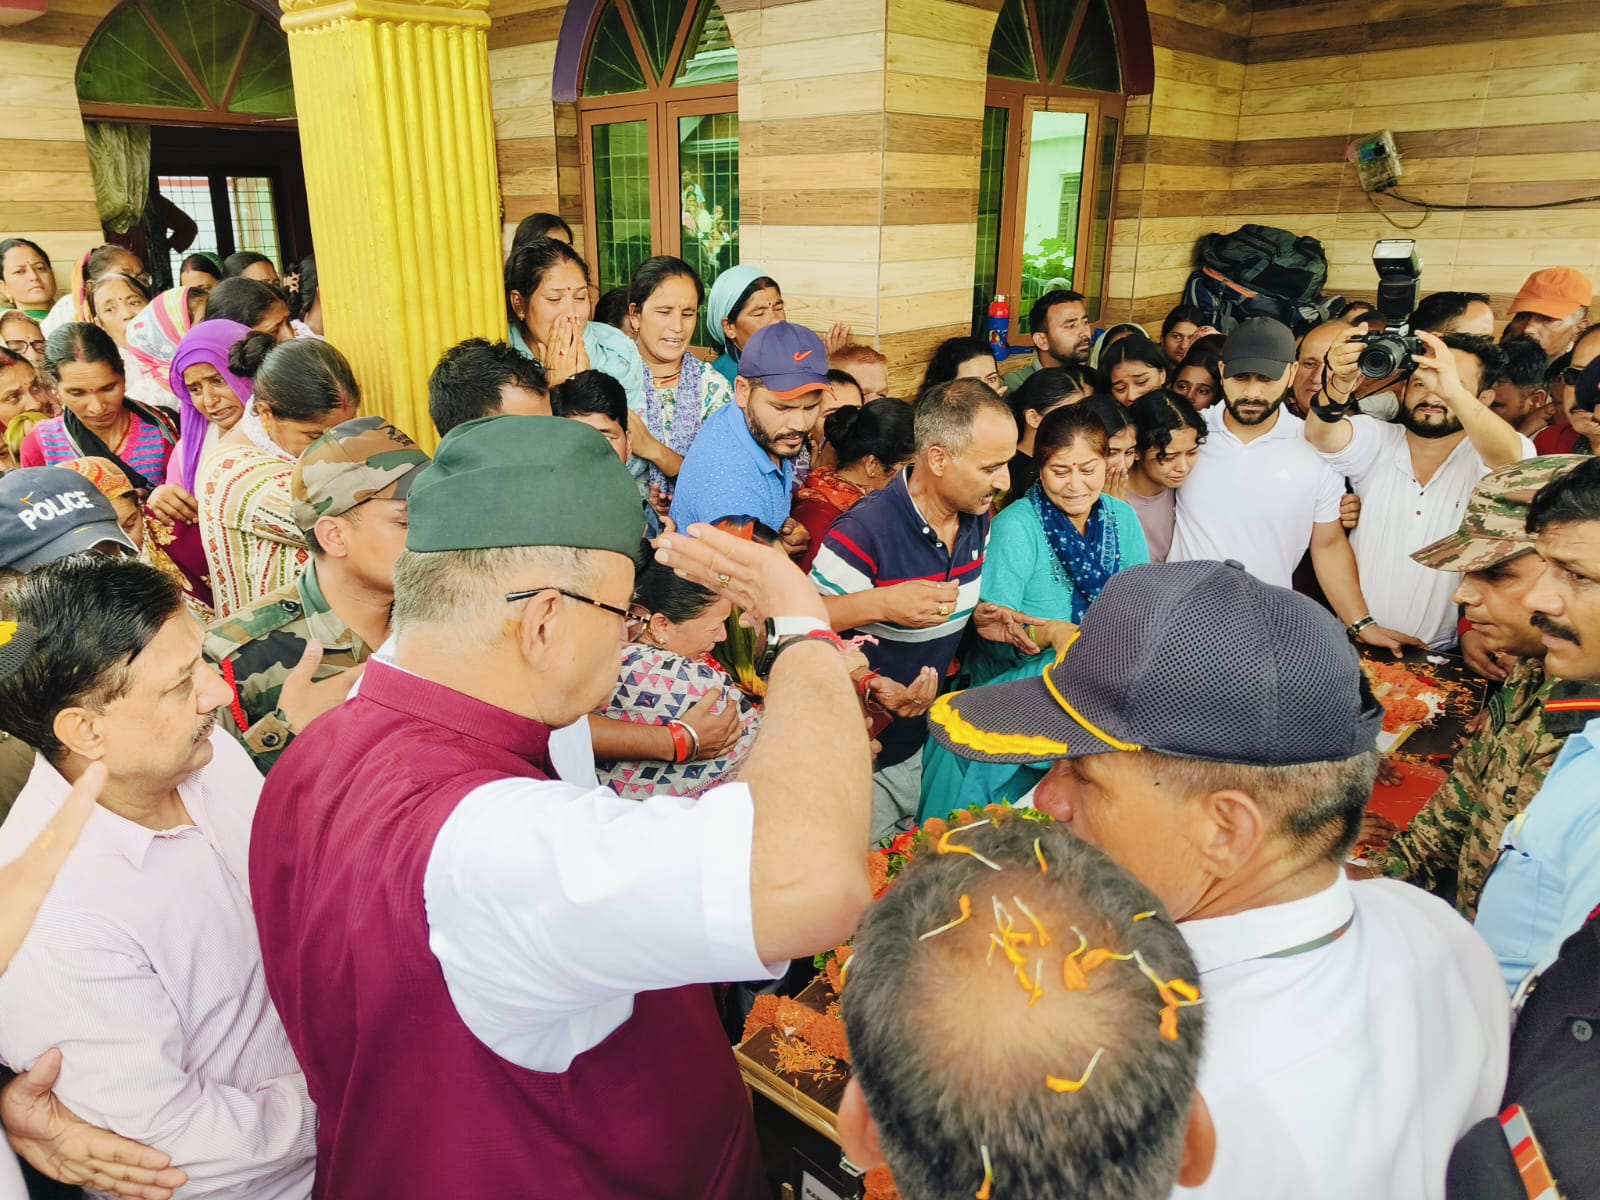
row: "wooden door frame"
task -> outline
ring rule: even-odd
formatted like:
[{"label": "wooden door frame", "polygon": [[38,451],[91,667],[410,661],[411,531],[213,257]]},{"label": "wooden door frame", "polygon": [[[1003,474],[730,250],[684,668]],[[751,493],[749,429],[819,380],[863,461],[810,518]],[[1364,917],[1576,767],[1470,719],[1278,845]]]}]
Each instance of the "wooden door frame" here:
[{"label": "wooden door frame", "polygon": [[579,146],[585,226],[589,233],[594,283],[598,288],[602,270],[602,244],[599,236],[593,141],[593,129],[609,125],[644,121],[647,130],[646,145],[649,178],[647,196],[652,208],[650,215],[652,254],[662,254],[658,208],[661,200],[661,164],[652,124],[659,106],[652,103],[638,103],[628,106],[609,106],[596,110],[579,112]]},{"label": "wooden door frame", "polygon": [[[1104,116],[1117,117],[1119,139],[1122,133],[1126,104],[1125,96],[990,79],[984,107],[1004,108],[1008,114],[1002,190],[1000,235],[997,240],[996,292],[1014,297],[1020,306],[1027,196],[1033,116],[1039,111],[1086,114],[1084,154],[1074,255],[1073,286],[1077,291],[1085,273],[1081,247],[1094,251],[1092,240],[1095,189],[1098,182]],[[1021,350],[1032,346],[1031,338],[1026,332],[1026,314],[1015,311],[1010,345]],[[1111,223],[1108,219],[1106,246],[1099,249],[1102,254],[1109,252]],[[1113,203],[1116,170],[1113,166]]]}]

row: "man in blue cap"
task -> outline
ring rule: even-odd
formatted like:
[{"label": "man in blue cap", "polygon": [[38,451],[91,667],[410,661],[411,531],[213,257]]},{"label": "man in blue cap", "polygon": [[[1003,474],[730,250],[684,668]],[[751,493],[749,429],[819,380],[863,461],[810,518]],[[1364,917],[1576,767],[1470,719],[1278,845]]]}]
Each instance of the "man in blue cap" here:
[{"label": "man in blue cap", "polygon": [[708,419],[682,462],[670,512],[678,527],[736,516],[753,517],[782,534],[785,548],[797,556],[809,546],[809,533],[790,518],[795,463],[816,420],[824,394],[829,390],[827,353],[821,338],[805,327],[782,321],[758,330],[746,344],[735,381],[735,405],[727,406]]},{"label": "man in blue cap", "polygon": [[1335,1200],[1356,1196],[1440,1198],[1453,1141],[1473,1123],[1494,1113],[1506,1073],[1509,1007],[1489,948],[1447,903],[1395,880],[1347,881],[1341,867],[1358,833],[1376,773],[1382,711],[1365,686],[1358,656],[1333,616],[1306,597],[1263,582],[1235,563],[1192,561],[1132,567],[1115,575],[1084,617],[1078,636],[1038,678],[946,695],[928,713],[935,738],[964,758],[1011,763],[1058,760],[1037,791],[1037,805],[1127,869],[1160,898],[1192,950],[1207,1013],[1206,1044],[1198,1085],[1216,1124],[1217,1156],[1211,1179],[1183,1197],[1288,1197]]}]

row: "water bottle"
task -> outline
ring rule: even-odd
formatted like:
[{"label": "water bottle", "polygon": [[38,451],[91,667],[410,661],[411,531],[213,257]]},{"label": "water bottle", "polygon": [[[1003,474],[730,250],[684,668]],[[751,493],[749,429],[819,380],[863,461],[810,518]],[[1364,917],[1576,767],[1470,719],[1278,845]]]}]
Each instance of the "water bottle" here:
[{"label": "water bottle", "polygon": [[1002,360],[1010,354],[1009,339],[1011,312],[1009,303],[1004,294],[997,294],[988,309],[987,332],[987,340],[992,349],[997,360]]}]

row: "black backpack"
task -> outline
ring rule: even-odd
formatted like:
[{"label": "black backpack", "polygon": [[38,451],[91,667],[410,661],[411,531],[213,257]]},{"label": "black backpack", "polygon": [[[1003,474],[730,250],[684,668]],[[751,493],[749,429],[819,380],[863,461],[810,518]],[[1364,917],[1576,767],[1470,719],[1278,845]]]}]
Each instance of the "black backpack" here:
[{"label": "black backpack", "polygon": [[1264,316],[1278,320],[1300,333],[1320,319],[1318,305],[1329,268],[1319,240],[1273,227],[1248,224],[1230,234],[1209,234],[1197,243],[1197,267],[1187,282],[1183,301],[1202,309],[1213,326],[1226,332],[1245,317]]}]

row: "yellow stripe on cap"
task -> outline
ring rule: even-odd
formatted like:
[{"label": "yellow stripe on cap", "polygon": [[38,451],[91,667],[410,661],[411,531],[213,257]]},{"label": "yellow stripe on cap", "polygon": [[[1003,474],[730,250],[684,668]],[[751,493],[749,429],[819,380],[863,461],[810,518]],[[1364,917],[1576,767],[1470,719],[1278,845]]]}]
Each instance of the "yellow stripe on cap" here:
[{"label": "yellow stripe on cap", "polygon": [[964,719],[951,702],[963,692],[942,695],[929,711],[928,718],[945,730],[951,741],[984,754],[1022,757],[1031,760],[1063,757],[1072,754],[1071,746],[1046,737],[1036,735],[997,733],[980,729]]},{"label": "yellow stripe on cap", "polygon": [[1063,661],[1067,653],[1082,634],[1079,628],[1056,655],[1055,662],[1046,667],[1041,676],[1051,695],[1066,713],[1089,733],[1116,750],[1124,752],[1135,752],[1144,749],[1141,744],[1122,741],[1110,735],[1088,720],[1070,704],[1059,690],[1051,676],[1051,671]]}]

